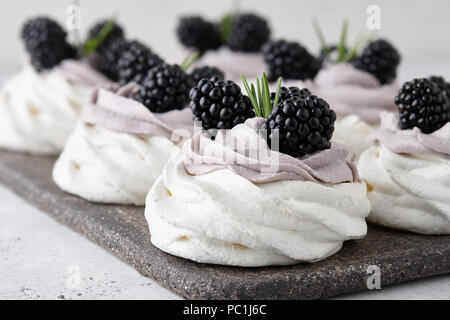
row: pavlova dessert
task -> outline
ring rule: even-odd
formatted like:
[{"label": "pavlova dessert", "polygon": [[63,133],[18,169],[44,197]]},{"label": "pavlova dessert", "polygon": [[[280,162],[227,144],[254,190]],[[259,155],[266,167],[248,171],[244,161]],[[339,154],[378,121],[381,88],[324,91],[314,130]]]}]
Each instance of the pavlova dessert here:
[{"label": "pavlova dessert", "polygon": [[399,89],[395,82],[398,65],[400,61],[400,56],[395,48],[385,40],[381,39],[369,43],[360,55],[347,62],[332,64],[326,63],[324,67],[317,75],[310,87],[313,92],[322,96],[333,105],[338,115],[338,119],[336,123],[335,140],[343,142],[353,147],[358,156],[370,146],[369,136],[373,129],[379,125],[379,116],[381,112],[396,110],[393,101]]},{"label": "pavlova dessert", "polygon": [[192,135],[193,128],[192,115],[187,105],[191,79],[184,71],[188,66],[171,65],[160,63],[147,70],[143,69],[143,60],[147,67],[151,62],[160,61],[152,51],[140,43],[133,41],[124,46],[120,66],[127,69],[120,69],[120,74],[134,81],[119,88],[99,89],[93,97],[91,102],[84,111],[81,119],[66,145],[53,170],[53,177],[58,186],[65,191],[93,202],[144,205],[146,195],[156,178],[160,175],[173,147],[177,145],[184,137]]},{"label": "pavlova dessert", "polygon": [[267,78],[251,87],[244,81],[249,96],[244,96],[239,85],[216,77],[211,79],[203,79],[190,92],[192,112],[196,121],[201,124],[204,130],[185,142],[183,148],[175,151],[147,196],[146,215],[153,244],[165,252],[202,263],[206,263],[250,267],[273,265],[289,265],[304,261],[313,262],[321,260],[339,251],[346,240],[363,238],[367,230],[365,218],[371,210],[366,195],[366,185],[360,181],[351,150],[343,145],[331,142],[336,114],[324,100],[299,89],[278,89],[271,100]]},{"label": "pavlova dessert", "polygon": [[9,79],[0,91],[0,148],[40,154],[56,154],[61,151],[68,136],[72,131],[84,105],[88,100],[94,88],[109,83],[108,79],[97,72],[84,60],[80,60],[78,50],[66,41],[67,33],[59,24],[49,18],[39,17],[27,21],[22,29],[21,37],[24,42],[28,56],[28,60],[23,70],[18,74]]},{"label": "pavlova dessert", "polygon": [[[370,42],[358,56],[360,40],[349,50],[346,45],[347,24],[344,22],[343,35],[338,46],[329,46],[323,42],[320,57],[315,57],[309,53],[307,49],[298,43],[280,40],[267,43],[263,49],[264,55],[269,71],[269,80],[274,81],[280,76],[287,81],[285,86],[306,87],[314,94],[322,97],[332,105],[338,116],[335,126],[334,140],[342,142],[352,147],[358,155],[371,145],[367,137],[379,123],[379,114],[384,111],[391,111],[395,109],[393,100],[399,88],[394,82],[400,60],[400,56],[395,48],[388,42],[382,39]],[[324,39],[319,30],[319,38]]]},{"label": "pavlova dessert", "polygon": [[423,79],[417,79],[405,83],[395,100],[399,110],[399,114],[386,112],[381,114],[381,127],[373,133],[373,138],[377,141],[377,145],[369,149],[362,154],[359,164],[361,174],[368,186],[368,196],[372,205],[372,212],[368,220],[383,226],[424,234],[450,234],[450,103],[448,99],[450,95],[450,85],[437,78],[431,78],[435,80]]},{"label": "pavlova dessert", "polygon": [[271,32],[267,21],[263,18],[252,13],[243,13],[239,14],[231,14],[224,17],[220,23],[213,23],[205,20],[200,16],[184,17],[180,19],[177,29],[177,37],[186,50],[197,51],[201,54],[201,58],[196,62],[196,66],[201,67],[205,65],[215,67],[223,71],[227,79],[238,80],[242,72],[253,78],[266,69],[266,68],[261,50],[263,45],[269,40]]}]

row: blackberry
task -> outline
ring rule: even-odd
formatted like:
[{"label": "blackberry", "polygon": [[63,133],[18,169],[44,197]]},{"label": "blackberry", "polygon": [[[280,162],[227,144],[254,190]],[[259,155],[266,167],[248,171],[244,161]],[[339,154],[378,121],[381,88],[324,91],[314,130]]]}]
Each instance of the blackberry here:
[{"label": "blackberry", "polygon": [[450,99],[450,83],[446,82],[446,81],[443,77],[439,76],[433,76],[429,77],[429,80],[435,83],[441,89],[448,99]]},{"label": "blackberry", "polygon": [[[111,44],[119,40],[125,40],[125,34],[123,29],[119,24],[114,23],[110,31],[106,37],[96,49],[96,50],[102,54],[106,51],[108,51]],[[88,35],[88,39],[96,38],[100,33],[107,23],[109,23],[109,20],[104,20],[97,23],[89,30]]]},{"label": "blackberry", "polygon": [[190,89],[190,96],[191,100],[190,105],[193,115],[193,120],[201,122],[203,129],[207,130],[212,129],[230,129],[239,124],[244,122],[249,118],[255,117],[255,114],[252,105],[248,96],[243,95],[239,86],[232,81],[225,81],[216,75],[209,80],[205,78],[199,81],[196,87]]},{"label": "blackberry", "polygon": [[163,60],[158,55],[154,53],[145,45],[137,41],[126,42],[122,48],[122,52],[117,63],[118,76],[120,84],[125,84],[133,81],[139,84],[142,84],[150,69],[163,63]]},{"label": "blackberry", "polygon": [[29,46],[34,47],[40,44],[40,43],[48,41],[52,39],[60,42],[65,40],[67,36],[67,32],[55,21],[49,18],[45,17],[36,17],[25,22],[22,28],[21,33],[21,37],[24,41],[27,47]]},{"label": "blackberry", "polygon": [[259,52],[265,43],[269,40],[271,32],[267,21],[263,18],[253,14],[242,14],[233,18],[231,25],[230,34],[228,41],[229,48],[234,51],[247,52]]},{"label": "blackberry", "polygon": [[219,69],[215,67],[205,66],[196,68],[191,72],[190,77],[192,81],[191,88],[197,85],[197,84],[200,80],[204,78],[209,79],[215,76],[217,76],[223,79],[224,79],[224,73]]},{"label": "blackberry", "polygon": [[151,112],[160,113],[170,111],[176,109],[184,109],[188,103],[189,85],[189,79],[186,73],[177,65],[171,65],[163,64],[154,67],[149,71],[147,76],[143,82],[141,88],[135,96],[134,98],[146,106]]},{"label": "blackberry", "polygon": [[320,61],[308,52],[307,49],[298,43],[294,42],[288,42],[284,40],[280,40],[276,41],[272,41],[266,44],[263,49],[264,58],[269,70],[269,75],[268,77],[271,82],[276,81],[279,77],[283,77],[283,79],[298,79],[302,80],[314,78],[320,69]]},{"label": "blackberry", "polygon": [[[300,89],[296,87],[291,87],[287,88],[285,87],[281,87],[280,90],[280,94],[278,103],[284,102],[286,100],[293,98],[299,98],[304,99],[312,94],[311,93],[307,88]],[[274,101],[276,96],[276,93],[271,93],[271,103],[273,104]]]},{"label": "blackberry", "polygon": [[91,58],[91,65],[97,70],[106,76],[113,81],[117,82],[119,79],[118,61],[123,51],[127,45],[126,40],[120,38],[108,44],[108,49],[102,50],[92,57]]},{"label": "blackberry", "polygon": [[334,131],[334,123],[336,119],[336,115],[335,111],[331,110],[329,104],[324,100],[313,95],[310,95],[305,98],[295,97],[286,100],[280,103],[272,111],[261,128],[267,130],[269,147],[273,148],[274,139],[279,138],[279,151],[297,158],[320,150],[329,149],[331,145],[330,141]]},{"label": "blackberry", "polygon": [[400,55],[396,49],[388,42],[385,40],[381,39],[372,42],[364,49],[361,55],[353,60],[352,63],[355,68],[365,71],[374,75],[379,81],[382,84],[390,83],[396,78],[397,72],[397,68],[401,59]]},{"label": "blackberry", "polygon": [[24,25],[21,32],[21,37],[24,41],[26,50],[30,56],[30,60],[31,64],[38,72],[52,68],[66,59],[75,59],[79,56],[77,50],[66,41],[67,33],[57,22],[45,17],[38,17],[27,21]]},{"label": "blackberry", "polygon": [[416,126],[425,134],[431,133],[443,127],[450,119],[450,103],[438,85],[427,79],[415,79],[410,82],[404,83],[399,93],[395,99],[395,103],[398,107],[400,114],[400,126],[402,130],[411,129]]},{"label": "blackberry", "polygon": [[192,17],[184,17],[180,19],[176,32],[179,40],[185,47],[197,49],[201,54],[209,50],[216,50],[222,45],[222,41],[220,31],[218,26],[210,22],[206,21],[200,17],[196,16]]}]

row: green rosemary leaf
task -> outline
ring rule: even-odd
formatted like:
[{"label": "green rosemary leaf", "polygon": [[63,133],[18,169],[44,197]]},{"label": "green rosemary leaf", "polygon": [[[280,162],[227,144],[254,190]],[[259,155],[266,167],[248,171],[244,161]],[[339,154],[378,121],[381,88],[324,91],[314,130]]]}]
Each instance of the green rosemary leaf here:
[{"label": "green rosemary leaf", "polygon": [[280,96],[282,80],[282,77],[279,77],[277,85],[276,93],[274,101],[272,108],[272,109],[275,108],[278,104]]},{"label": "green rosemary leaf", "polygon": [[233,17],[233,15],[231,14],[227,14],[229,15],[224,16],[222,20],[221,19],[220,30],[222,41],[223,44],[227,44],[228,43],[231,32],[231,28]]},{"label": "green rosemary leaf", "polygon": [[346,18],[343,23],[342,31],[340,41],[338,47],[338,63],[342,62],[342,59],[346,53],[346,44],[348,29],[348,21]]},{"label": "green rosemary leaf", "polygon": [[255,96],[254,96],[246,79],[244,75],[242,74],[241,73],[241,77],[244,86],[254,109],[257,116],[260,117],[262,116],[260,111],[258,103]]},{"label": "green rosemary leaf", "polygon": [[263,74],[262,87],[263,85],[263,94],[265,97],[265,118],[270,114],[271,110],[270,95],[270,91],[268,83],[268,79],[265,72]]},{"label": "green rosemary leaf", "polygon": [[[261,106],[262,108],[262,103],[263,99],[260,81],[259,78],[256,78],[258,94],[258,100],[260,109],[262,109]],[[263,115],[264,117],[264,114]]]},{"label": "green rosemary leaf", "polygon": [[367,43],[368,43],[373,36],[373,32],[368,35],[363,36],[365,35],[360,34],[352,47],[342,59],[342,62],[348,62],[354,58],[355,57],[356,57],[360,49]]},{"label": "green rosemary leaf", "polygon": [[254,84],[252,82],[251,87],[252,95],[256,98],[257,95],[256,92]]},{"label": "green rosemary leaf", "polygon": [[187,58],[183,60],[182,64],[180,66],[182,70],[186,72],[198,59],[200,56],[200,54],[201,53],[197,52],[192,55],[187,57]]},{"label": "green rosemary leaf", "polygon": [[252,93],[254,98],[257,102],[257,104],[258,110],[260,115],[263,116],[263,111],[260,104],[257,99],[257,95],[254,84],[252,82],[251,87]]},{"label": "green rosemary leaf", "polygon": [[82,54],[84,56],[86,56],[90,54],[96,50],[107,37],[112,30],[113,30],[116,19],[114,18],[109,19],[102,28],[97,36],[93,38],[88,39],[83,47]]}]

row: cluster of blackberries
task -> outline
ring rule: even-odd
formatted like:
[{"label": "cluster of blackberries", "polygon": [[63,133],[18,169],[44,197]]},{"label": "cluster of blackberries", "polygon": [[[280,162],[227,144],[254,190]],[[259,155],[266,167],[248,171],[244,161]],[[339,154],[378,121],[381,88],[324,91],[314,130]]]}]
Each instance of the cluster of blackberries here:
[{"label": "cluster of blackberries", "polygon": [[267,131],[268,142],[271,148],[294,157],[300,157],[318,151],[328,149],[331,147],[330,141],[333,135],[334,129],[334,123],[336,119],[336,113],[330,107],[326,101],[313,95],[308,95],[304,98],[299,96],[295,96],[281,102],[272,110],[262,128]]},{"label": "cluster of blackberries", "polygon": [[372,74],[378,79],[381,84],[391,83],[396,78],[397,72],[397,68],[401,59],[400,55],[396,49],[386,40],[381,39],[369,43],[364,49],[360,56],[356,57],[352,62],[354,67]]},{"label": "cluster of blackberries", "polygon": [[277,41],[272,41],[266,44],[263,49],[264,58],[269,70],[269,81],[276,81],[279,77],[283,77],[283,79],[298,79],[302,80],[314,78],[318,72],[321,66],[320,61],[308,52],[307,49],[298,43],[294,42],[288,42],[284,40],[279,40]]},{"label": "cluster of blackberries", "polygon": [[249,52],[256,52],[260,51],[264,44],[269,40],[271,32],[268,24],[265,19],[254,14],[242,14],[232,19],[230,34],[228,41],[228,45],[232,51]]},{"label": "cluster of blackberries", "polygon": [[164,63],[164,61],[148,47],[138,41],[130,41],[122,45],[120,57],[117,64],[119,83],[124,84],[134,82],[142,84],[151,69]]},{"label": "cluster of blackberries", "polygon": [[118,40],[110,43],[108,49],[104,49],[91,56],[90,59],[91,66],[113,81],[115,82],[119,82],[119,75],[118,62],[127,44],[126,40]]},{"label": "cluster of blackberries", "polygon": [[443,77],[439,76],[431,76],[429,79],[429,80],[437,85],[443,92],[447,97],[449,100],[450,98],[450,83],[447,82]]},{"label": "cluster of blackberries", "polygon": [[399,93],[395,99],[395,104],[398,106],[400,114],[400,126],[403,130],[418,127],[424,133],[429,134],[443,127],[450,119],[450,104],[449,100],[438,85],[428,79],[415,79],[411,81],[404,83]]},{"label": "cluster of blackberries", "polygon": [[181,109],[185,108],[188,102],[189,84],[189,79],[185,72],[177,65],[171,65],[163,64],[152,68],[148,73],[145,79],[142,83],[140,89],[134,98],[146,106],[150,111],[158,113],[166,112],[176,109]]},{"label": "cluster of blackberries", "polygon": [[[118,24],[114,22],[106,36],[95,50],[102,52],[108,49],[112,43],[121,40],[125,39],[125,33],[122,27]],[[91,27],[88,33],[88,39],[96,38],[101,35],[102,32],[107,25],[111,21],[105,20],[97,22],[93,27]]]},{"label": "cluster of blackberries", "polygon": [[38,17],[27,21],[24,25],[21,32],[21,37],[25,43],[25,47],[30,57],[30,63],[38,72],[49,69],[54,67],[66,59],[75,59],[78,57],[78,53],[77,49],[70,45],[67,41],[67,33],[57,22],[45,17]]},{"label": "cluster of blackberries", "polygon": [[190,105],[193,115],[194,122],[201,122],[203,129],[207,130],[212,129],[230,129],[239,124],[244,122],[249,118],[255,117],[255,114],[252,105],[248,96],[243,95],[239,86],[232,81],[225,81],[220,77],[216,76],[209,79],[203,79],[198,82],[197,86],[190,90],[190,96],[191,100]]},{"label": "cluster of blackberries", "polygon": [[217,76],[223,79],[224,79],[224,72],[219,69],[215,67],[205,66],[201,67],[199,67],[194,69],[190,74],[191,82],[191,88],[196,86],[200,80],[204,78],[209,79],[213,77]]},{"label": "cluster of blackberries", "polygon": [[191,17],[182,17],[179,22],[176,31],[179,40],[185,47],[194,48],[201,53],[203,53],[209,50],[217,50],[222,44],[221,34],[219,26],[204,19],[198,16]]},{"label": "cluster of blackberries", "polygon": [[[150,69],[165,62],[147,46],[138,41],[130,41],[125,38],[125,33],[122,27],[116,23],[113,23],[107,34],[98,45],[95,49],[95,54],[90,57],[91,65],[96,69],[108,77],[112,80],[121,84],[125,84],[133,81],[141,85]],[[103,32],[110,22],[105,20],[95,24],[89,31],[89,36],[87,42],[97,38]]]},{"label": "cluster of blackberries", "polygon": [[[117,81],[119,80],[118,61],[126,45],[125,34],[123,28],[114,22],[110,31],[96,49],[97,54],[91,58],[91,63],[94,68],[112,80]],[[98,37],[109,21],[102,21],[95,24],[88,32],[88,39],[93,39]]]},{"label": "cluster of blackberries", "polygon": [[[279,104],[285,101],[286,100],[294,98],[299,98],[304,99],[307,97],[311,95],[311,93],[307,88],[303,88],[301,89],[297,87],[291,87],[285,88],[287,87],[281,87],[280,89],[280,93],[278,103]],[[275,100],[276,96],[276,92],[272,92],[271,95],[271,103],[273,104]]]},{"label": "cluster of blackberries", "polygon": [[231,17],[230,24],[209,22],[198,16],[186,17],[182,17],[179,21],[176,31],[179,41],[186,47],[193,48],[203,53],[209,50],[215,50],[224,44],[229,46],[230,50],[244,52],[256,52],[260,51],[263,45],[269,40],[271,32],[267,21],[263,18],[254,14],[241,14]]}]

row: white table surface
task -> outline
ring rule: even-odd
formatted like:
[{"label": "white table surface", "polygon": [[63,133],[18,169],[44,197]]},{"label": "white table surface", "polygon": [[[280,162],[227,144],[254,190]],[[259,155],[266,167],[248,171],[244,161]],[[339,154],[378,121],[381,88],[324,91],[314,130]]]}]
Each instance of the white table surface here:
[{"label": "white table surface", "polygon": [[[0,184],[0,299],[180,299],[180,297],[151,280],[141,275],[131,267],[84,237],[52,219],[27,203]],[[450,299],[450,275],[419,280],[385,288],[381,290],[364,292],[337,297],[337,299]],[[448,77],[450,71],[447,60],[431,63],[427,61],[415,61],[402,71],[401,80],[408,79],[420,75],[441,74]],[[0,84],[6,74],[11,74],[17,67],[1,66]]]}]

